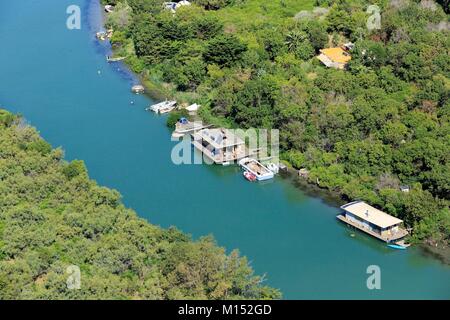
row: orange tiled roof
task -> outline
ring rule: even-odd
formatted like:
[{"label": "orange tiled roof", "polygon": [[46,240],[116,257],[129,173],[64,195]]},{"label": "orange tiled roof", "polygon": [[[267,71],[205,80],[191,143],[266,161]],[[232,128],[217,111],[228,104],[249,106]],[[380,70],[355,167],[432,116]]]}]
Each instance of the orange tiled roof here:
[{"label": "orange tiled roof", "polygon": [[351,60],[351,56],[346,51],[339,47],[334,47],[336,48],[328,48],[320,50],[320,52],[327,56],[328,58],[334,62],[342,63],[346,63]]}]

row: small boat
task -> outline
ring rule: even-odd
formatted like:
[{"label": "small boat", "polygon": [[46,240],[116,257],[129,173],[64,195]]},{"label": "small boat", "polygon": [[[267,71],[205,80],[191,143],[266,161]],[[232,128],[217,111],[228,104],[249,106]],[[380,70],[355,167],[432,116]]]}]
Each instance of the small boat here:
[{"label": "small boat", "polygon": [[124,57],[118,57],[114,58],[112,57],[106,56],[106,59],[108,63],[114,62],[118,62],[123,60],[126,58]]},{"label": "small boat", "polygon": [[239,165],[249,172],[256,176],[257,180],[260,181],[268,180],[274,178],[274,173],[255,159],[251,158],[244,158],[239,161]]},{"label": "small boat", "polygon": [[257,180],[257,179],[256,175],[248,171],[245,171],[243,174],[243,175],[248,181],[253,182]]},{"label": "small boat", "polygon": [[145,109],[148,111],[152,111],[156,113],[161,113],[161,110],[163,111],[162,113],[169,112],[174,109],[175,106],[177,102],[175,101],[167,101],[167,100],[153,105]]},{"label": "small boat", "polygon": [[107,13],[110,13],[114,11],[114,6],[112,5],[105,5],[104,8]]},{"label": "small boat", "polygon": [[131,89],[133,93],[139,94],[144,92],[145,90],[144,86],[140,85],[133,85]]},{"label": "small boat", "polygon": [[388,244],[388,247],[395,249],[402,250],[406,250],[407,248],[408,247],[396,244]]},{"label": "small boat", "polygon": [[96,38],[102,41],[105,41],[107,38],[107,33],[105,31],[101,31],[96,33]]},{"label": "small boat", "polygon": [[278,174],[279,170],[278,164],[277,166],[275,163],[268,163],[267,166],[267,168],[275,174]]}]

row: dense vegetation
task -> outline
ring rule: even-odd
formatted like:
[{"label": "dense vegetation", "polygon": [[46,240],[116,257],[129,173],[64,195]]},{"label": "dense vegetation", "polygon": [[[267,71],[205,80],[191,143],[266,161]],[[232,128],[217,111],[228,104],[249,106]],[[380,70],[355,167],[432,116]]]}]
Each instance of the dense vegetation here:
[{"label": "dense vegetation", "polygon": [[[117,51],[128,56],[127,61],[135,71],[142,74],[146,82],[179,99],[203,104],[202,116],[209,121],[229,126],[279,128],[283,157],[295,167],[308,169],[310,182],[340,193],[346,199],[363,199],[405,220],[407,226],[413,227],[413,240],[426,240],[447,244],[450,239],[450,121],[450,49],[448,1],[366,0],[287,0],[274,1],[254,0],[193,0],[194,6],[178,8],[175,14],[163,9],[160,0],[116,0],[116,12],[108,17],[107,23],[116,30],[111,40]],[[349,40],[355,43],[347,70],[326,69],[315,57],[321,48],[341,45]],[[368,5],[376,3],[381,9],[381,29],[369,31],[366,27]],[[399,190],[399,185],[410,185],[411,191],[405,194]]]},{"label": "dense vegetation", "polygon": [[[279,298],[278,291],[261,285],[262,278],[254,276],[246,260],[235,251],[228,255],[209,236],[194,242],[186,235],[174,229],[165,230],[138,218],[134,212],[124,207],[118,192],[99,186],[89,178],[82,161],[66,162],[62,160],[63,152],[59,149],[52,150],[49,144],[40,138],[36,131],[11,114],[0,109],[0,299],[193,299]],[[66,270],[69,265],[79,266],[81,273],[81,289],[68,290],[66,283],[69,275]]]}]

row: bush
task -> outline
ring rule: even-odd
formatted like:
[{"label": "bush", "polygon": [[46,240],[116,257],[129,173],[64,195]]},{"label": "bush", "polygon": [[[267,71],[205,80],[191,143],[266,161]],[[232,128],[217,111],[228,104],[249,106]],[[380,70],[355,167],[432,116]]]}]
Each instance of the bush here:
[{"label": "bush", "polygon": [[63,169],[63,174],[70,180],[82,174],[87,174],[87,171],[84,162],[80,160],[73,160],[73,161],[67,164]]}]

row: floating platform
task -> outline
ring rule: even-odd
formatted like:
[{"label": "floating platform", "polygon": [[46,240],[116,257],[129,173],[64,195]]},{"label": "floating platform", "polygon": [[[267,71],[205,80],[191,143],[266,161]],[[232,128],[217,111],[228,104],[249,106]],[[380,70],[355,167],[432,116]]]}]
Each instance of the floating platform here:
[{"label": "floating platform", "polygon": [[348,219],[343,215],[338,215],[337,218],[341,221],[374,237],[384,242],[389,243],[399,244],[401,245],[408,246],[406,243],[399,241],[404,237],[409,234],[406,230],[400,229],[400,232],[395,236],[389,238],[385,237],[378,233],[374,231],[364,227],[359,224]]}]

